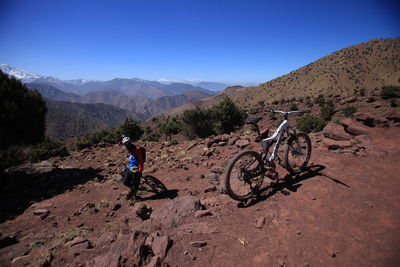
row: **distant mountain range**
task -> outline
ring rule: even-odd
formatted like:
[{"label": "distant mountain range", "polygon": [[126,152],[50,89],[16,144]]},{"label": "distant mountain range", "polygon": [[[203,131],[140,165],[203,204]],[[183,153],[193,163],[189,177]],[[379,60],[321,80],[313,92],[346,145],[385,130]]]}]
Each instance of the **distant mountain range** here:
[{"label": "distant mountain range", "polygon": [[35,82],[26,84],[28,88],[37,90],[46,98],[61,101],[80,103],[89,103],[93,104],[97,103],[101,103],[118,107],[130,112],[142,120],[144,120],[154,115],[174,108],[185,104],[193,100],[199,99],[210,95],[200,90],[181,90],[176,89],[176,92],[183,92],[179,94],[164,96],[153,99],[141,95],[137,96],[131,96],[125,95],[115,90],[94,91],[84,95],[80,95],[66,92],[46,83],[37,83]]},{"label": "distant mountain range", "polygon": [[102,103],[112,105],[129,111],[138,117],[144,119],[148,118],[154,115],[187,103],[193,100],[199,99],[214,93],[214,92],[201,87],[183,83],[163,83],[155,81],[149,81],[136,78],[132,79],[126,79],[118,78],[107,81],[98,81],[81,79],[73,80],[64,80],[54,77],[35,74],[22,70],[13,67],[5,64],[1,64],[0,68],[3,72],[20,80],[26,84],[29,88],[38,90],[46,98],[62,101],[82,103]]},{"label": "distant mountain range", "polygon": [[46,100],[49,110],[47,117],[47,133],[52,137],[62,138],[74,135],[81,135],[116,126],[126,117],[131,117],[139,121],[146,120],[152,116],[180,106],[194,100],[208,96],[215,92],[200,87],[182,83],[163,83],[138,79],[124,79],[118,78],[108,81],[93,81],[81,79],[73,80],[63,80],[53,77],[40,75],[17,69],[5,64],[0,64],[0,70],[7,74],[20,80],[26,84],[28,88],[38,90]]},{"label": "distant mountain range", "polygon": [[369,91],[374,91],[378,94],[382,87],[386,85],[400,86],[400,38],[388,38],[386,39],[376,39],[363,43],[348,47],[332,53],[320,59],[287,74],[256,86],[247,87],[235,86],[227,88],[221,92],[176,108],[167,112],[165,116],[181,114],[184,110],[191,109],[196,107],[205,108],[212,106],[220,101],[227,95],[243,108],[257,107],[260,102],[269,104],[275,100],[297,98],[309,96],[316,97],[321,94],[326,95],[337,95],[346,96],[353,95],[355,90],[363,88]]}]

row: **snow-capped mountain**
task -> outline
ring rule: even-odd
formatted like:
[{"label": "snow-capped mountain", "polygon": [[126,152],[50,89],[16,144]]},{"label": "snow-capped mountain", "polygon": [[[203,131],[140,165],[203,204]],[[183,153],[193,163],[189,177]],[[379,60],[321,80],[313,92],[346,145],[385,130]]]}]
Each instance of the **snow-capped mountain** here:
[{"label": "snow-capped mountain", "polygon": [[43,77],[43,76],[36,74],[32,73],[22,70],[16,68],[6,64],[0,64],[0,70],[6,74],[20,80],[25,83],[31,82],[35,80]]}]

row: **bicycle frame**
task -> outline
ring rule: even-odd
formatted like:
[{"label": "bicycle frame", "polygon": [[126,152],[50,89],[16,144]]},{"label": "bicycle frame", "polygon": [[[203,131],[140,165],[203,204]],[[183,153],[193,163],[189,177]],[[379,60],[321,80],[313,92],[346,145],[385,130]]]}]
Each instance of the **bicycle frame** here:
[{"label": "bicycle frame", "polygon": [[[261,143],[263,152],[262,153],[262,159],[266,162],[273,162],[277,156],[277,154],[280,144],[282,141],[284,135],[287,131],[289,129],[293,130],[295,137],[296,135],[296,129],[289,124],[288,117],[291,114],[299,114],[308,113],[311,111],[290,111],[288,112],[276,110],[269,110],[269,112],[276,113],[280,113],[284,115],[284,119],[272,136],[261,140],[260,143]],[[274,148],[271,155],[269,159],[267,157],[268,152],[273,141],[276,141]]]},{"label": "bicycle frame", "polygon": [[[264,153],[263,159],[264,161],[268,160],[270,162],[274,161],[276,157],[279,147],[279,146],[286,131],[288,127],[292,128],[289,124],[288,120],[286,118],[279,126],[272,136],[267,138],[263,139],[260,141],[263,149],[263,155]],[[270,147],[273,141],[276,141],[274,148],[271,155],[269,159],[266,158]]]}]

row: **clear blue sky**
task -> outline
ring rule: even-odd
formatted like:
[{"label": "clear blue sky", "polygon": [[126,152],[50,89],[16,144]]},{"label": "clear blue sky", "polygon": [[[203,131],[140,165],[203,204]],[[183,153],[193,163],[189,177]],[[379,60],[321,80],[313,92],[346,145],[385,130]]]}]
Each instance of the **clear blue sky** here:
[{"label": "clear blue sky", "polygon": [[63,79],[82,78],[105,80],[118,77],[127,78],[137,77],[152,80],[163,78],[179,80],[189,78],[216,81],[241,82],[264,82],[298,68],[339,49],[375,38],[400,37],[400,9],[396,1],[377,0],[337,1],[220,0],[158,0],[103,1],[71,0],[0,0],[0,62],[35,73],[59,77]]}]

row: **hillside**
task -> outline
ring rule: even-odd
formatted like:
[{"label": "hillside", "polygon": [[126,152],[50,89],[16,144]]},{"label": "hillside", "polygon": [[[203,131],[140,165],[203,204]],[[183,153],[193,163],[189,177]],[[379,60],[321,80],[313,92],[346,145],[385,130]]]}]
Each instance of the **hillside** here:
[{"label": "hillside", "polygon": [[342,49],[324,57],[303,67],[258,86],[242,88],[240,87],[231,87],[226,89],[222,92],[212,96],[173,110],[168,113],[173,115],[180,114],[183,110],[193,108],[194,106],[205,107],[211,106],[221,100],[224,95],[228,95],[243,107],[248,107],[255,106],[260,100],[269,103],[275,100],[305,97],[310,95],[315,97],[320,94],[329,95],[338,95],[345,96],[354,94],[354,90],[364,88],[370,91],[379,91],[383,85],[400,85],[400,38],[392,38],[388,39],[376,39],[363,43]]},{"label": "hillside", "polygon": [[72,102],[79,102],[80,96],[81,95],[70,93],[65,92],[57,88],[46,83],[38,83],[34,82],[32,83],[26,83],[26,86],[30,89],[39,91],[43,97],[55,100],[65,101]]},{"label": "hillside", "polygon": [[80,97],[80,102],[85,103],[103,103],[125,109],[141,115],[142,117],[146,119],[156,114],[161,113],[185,104],[193,100],[202,98],[209,95],[208,94],[198,90],[194,90],[192,91],[183,91],[181,94],[161,97],[155,99],[151,99],[143,96],[129,96],[121,94],[117,92],[109,91],[99,91],[86,94]]},{"label": "hillside", "polygon": [[[207,90],[196,87],[183,85],[182,87],[175,85],[172,88],[176,88],[173,95],[164,96],[152,99],[142,95],[134,96],[129,96],[113,90],[97,91],[91,92],[84,95],[80,95],[66,92],[46,83],[40,83],[34,82],[25,84],[30,88],[38,90],[44,97],[55,100],[90,104],[101,103],[121,108],[139,115],[136,115],[144,120],[156,114],[161,113],[185,104],[193,100],[204,98],[209,95]],[[179,92],[181,94],[174,94]]]},{"label": "hillside", "polygon": [[141,117],[135,114],[119,108],[103,104],[85,104],[75,103],[46,99],[46,103],[48,110],[46,117],[46,135],[57,138],[64,138],[72,136],[80,136],[96,132],[118,126],[126,117],[131,117],[137,120],[141,120]]},{"label": "hillside", "polygon": [[[0,266],[244,266],[369,266],[396,266],[399,260],[400,184],[395,174],[400,172],[400,136],[399,113],[395,116],[386,114],[391,108],[385,106],[382,114],[364,114],[356,119],[344,119],[337,123],[331,123],[323,132],[311,135],[313,151],[309,167],[297,176],[291,176],[277,164],[278,180],[265,178],[258,196],[244,202],[234,201],[224,193],[224,171],[230,159],[240,151],[249,149],[260,151],[260,145],[254,142],[254,137],[247,126],[231,134],[175,143],[140,143],[148,149],[145,172],[161,180],[169,189],[164,195],[140,190],[141,201],[137,202],[126,200],[127,188],[121,184],[118,163],[128,156],[123,146],[104,144],[80,151],[71,151],[70,156],[53,158],[39,163],[23,165],[9,170],[6,177],[11,184],[0,193],[1,222]],[[368,127],[361,121],[364,116],[371,116],[374,127]],[[386,119],[387,125],[379,125]]]}]

